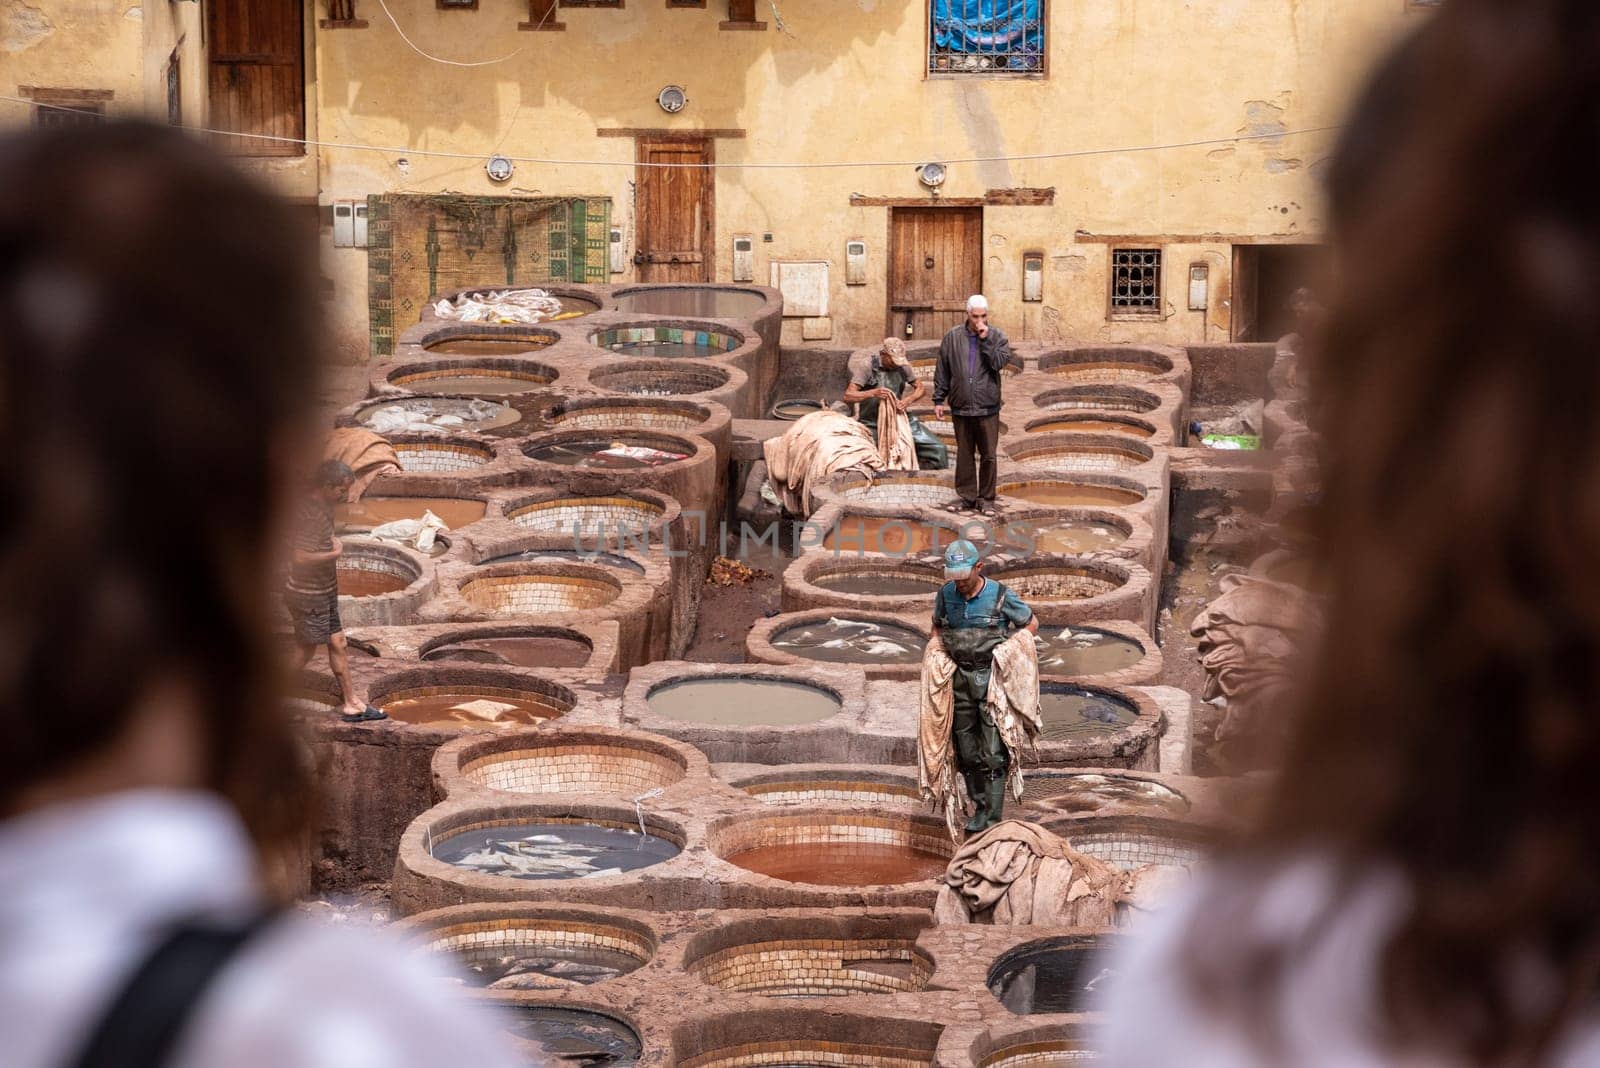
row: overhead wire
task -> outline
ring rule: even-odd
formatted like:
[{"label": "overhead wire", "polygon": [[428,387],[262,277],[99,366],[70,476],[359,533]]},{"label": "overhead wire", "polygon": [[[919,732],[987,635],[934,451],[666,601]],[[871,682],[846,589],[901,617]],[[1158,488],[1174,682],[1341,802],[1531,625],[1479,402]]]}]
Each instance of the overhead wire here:
[{"label": "overhead wire", "polygon": [[[725,161],[690,163],[625,160],[601,160],[530,156],[514,156],[493,152],[457,152],[401,146],[384,146],[233,131],[187,125],[183,128],[201,134],[351,151],[372,152],[405,157],[425,157],[480,161],[498,154],[515,163],[555,166],[649,168],[685,168],[719,170],[807,170],[869,168],[915,168],[932,161],[947,165],[1024,162],[1145,153],[1283,139],[1339,131],[1340,124],[1156,144],[986,156],[942,157],[936,152],[917,160]],[[78,110],[67,106],[40,103],[25,98],[0,94],[0,101],[63,111]],[[684,129],[686,135],[696,131]]]}]

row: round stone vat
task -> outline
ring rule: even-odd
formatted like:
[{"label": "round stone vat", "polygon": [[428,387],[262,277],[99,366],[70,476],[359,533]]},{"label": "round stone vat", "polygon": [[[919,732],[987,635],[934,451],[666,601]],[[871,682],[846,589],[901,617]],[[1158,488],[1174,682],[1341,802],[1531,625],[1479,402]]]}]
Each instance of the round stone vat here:
[{"label": "round stone vat", "polygon": [[472,472],[493,462],[494,454],[491,448],[460,439],[434,438],[409,438],[404,440],[390,439],[403,472],[410,474],[452,475]]},{"label": "round stone vat", "polygon": [[601,608],[615,601],[623,592],[621,581],[614,573],[598,566],[536,562],[486,565],[461,582],[459,588],[462,598],[472,607],[498,616],[530,616]]},{"label": "round stone vat", "polygon": [[482,498],[369,495],[354,502],[342,503],[335,508],[335,521],[340,530],[369,530],[373,527],[404,519],[420,520],[426,511],[432,511],[451,531],[485,518],[488,502]]},{"label": "round stone vat", "polygon": [[497,1002],[496,1014],[504,1030],[522,1043],[528,1054],[526,1063],[537,1065],[580,1064],[620,1068],[637,1064],[643,1053],[643,1043],[633,1025],[610,1013],[566,1003],[547,1005],[518,1001]]},{"label": "round stone vat", "polygon": [[814,767],[761,773],[740,778],[732,784],[764,804],[778,805],[828,803],[855,804],[874,807],[885,804],[922,804],[919,788],[912,777],[872,768],[842,768]]},{"label": "round stone vat", "polygon": [[1039,358],[1038,367],[1040,371],[1065,378],[1075,383],[1109,384],[1116,383],[1134,384],[1170,374],[1175,370],[1175,364],[1170,356],[1158,350],[1119,346],[1115,347],[1071,349],[1044,353]]},{"label": "round stone vat", "polygon": [[442,668],[435,673],[413,672],[374,684],[369,699],[396,722],[441,730],[481,729],[504,730],[544,723],[562,716],[574,707],[576,697],[563,686],[540,679],[497,672]]},{"label": "round stone vat", "polygon": [[453,324],[429,334],[420,346],[430,354],[440,356],[510,356],[538,351],[555,343],[561,338],[555,331],[524,328],[516,329],[492,328],[482,324]]},{"label": "round stone vat", "polygon": [[1077,385],[1043,391],[1033,397],[1033,405],[1039,409],[1053,411],[1068,411],[1146,413],[1153,412],[1161,406],[1162,400],[1157,394],[1134,386],[1111,384]]},{"label": "round stone vat", "polygon": [[992,528],[983,521],[952,516],[927,519],[908,515],[877,515],[847,510],[835,514],[833,521],[822,522],[821,517],[813,518],[814,529],[805,533],[804,541],[811,545],[820,536],[820,550],[839,555],[880,554],[899,557],[939,554],[959,539],[987,542]]},{"label": "round stone vat", "polygon": [[1076,815],[1089,815],[1108,809],[1142,809],[1161,814],[1182,815],[1188,812],[1191,804],[1183,794],[1153,778],[1124,772],[1084,770],[1080,771],[1040,770],[1026,775],[1023,801],[1045,809]]},{"label": "round stone vat", "polygon": [[650,714],[672,722],[722,726],[794,726],[816,724],[841,712],[843,702],[838,694],[821,686],[751,672],[746,673],[677,677],[651,687],[644,696]]},{"label": "round stone vat", "polygon": [[786,611],[800,611],[831,606],[890,613],[931,613],[934,596],[944,582],[942,563],[887,557],[847,557],[824,553],[810,553],[793,563],[783,574],[782,608]]},{"label": "round stone vat", "polygon": [[609,432],[597,429],[547,432],[534,436],[522,447],[523,455],[536,462],[563,468],[590,471],[627,471],[656,470],[689,460],[697,454],[695,444],[680,435],[629,429]]},{"label": "round stone vat", "polygon": [[1125,548],[1137,530],[1143,536],[1141,542],[1149,542],[1148,527],[1127,513],[1101,508],[1011,508],[997,520],[1001,549],[1025,557],[1040,553],[1088,554],[1116,552]]},{"label": "round stone vat", "polygon": [[1101,627],[1081,625],[1060,625],[1041,622],[1037,637],[1039,668],[1041,675],[1081,677],[1103,677],[1126,672],[1141,666],[1149,655],[1151,644],[1147,638]]},{"label": "round stone vat", "polygon": [[1085,472],[1076,475],[1051,477],[1047,475],[1037,477],[1000,479],[997,484],[997,496],[1031,504],[1057,507],[1115,508],[1141,504],[1148,498],[1148,490],[1137,480]]},{"label": "round stone vat", "polygon": [[587,667],[594,654],[594,641],[580,631],[560,627],[531,626],[480,628],[451,632],[429,640],[419,648],[420,659],[427,663],[458,663],[529,668],[567,669]]},{"label": "round stone vat", "polygon": [[633,972],[653,959],[659,940],[650,926],[633,919],[601,911],[509,905],[479,905],[424,913],[403,922],[401,928],[409,942],[465,980],[469,987],[492,990],[565,990],[577,986],[590,986]]},{"label": "round stone vat", "polygon": [[1115,734],[1129,729],[1139,720],[1140,710],[1136,704],[1110,691],[1051,680],[1040,682],[1040,714],[1044,725],[1039,738],[1046,740],[1071,741]]},{"label": "round stone vat", "polygon": [[506,506],[506,516],[515,526],[535,532],[567,536],[577,540],[596,539],[607,541],[633,536],[642,537],[653,531],[669,510],[666,500],[619,490],[616,494],[543,496],[511,502]]},{"label": "round stone vat", "polygon": [[1142,440],[1153,438],[1157,432],[1157,426],[1148,420],[1124,413],[1095,411],[1076,411],[1069,413],[1059,413],[1029,422],[1024,429],[1028,434],[1041,434],[1063,432],[1114,434]]},{"label": "round stone vat", "polygon": [[397,432],[419,433],[460,431],[485,432],[513,426],[522,420],[523,414],[515,407],[479,396],[447,396],[414,396],[383,400],[360,408],[354,415],[355,422],[381,435]]},{"label": "round stone vat", "polygon": [[600,430],[608,432],[626,429],[642,429],[676,431],[696,431],[712,418],[712,409],[693,401],[665,398],[618,398],[592,397],[569,400],[550,418],[550,427],[557,430]]},{"label": "round stone vat", "polygon": [[1217,833],[1209,827],[1175,819],[1145,815],[1118,814],[1075,817],[1049,821],[1044,825],[1054,833],[1065,838],[1079,851],[1092,855],[1122,870],[1133,870],[1147,866],[1168,867],[1188,870],[1203,862],[1217,843]]},{"label": "round stone vat", "polygon": [[602,306],[600,296],[591,290],[562,284],[553,285],[488,287],[476,286],[437,293],[422,309],[421,320],[425,323],[434,323],[451,326],[457,329],[485,329],[514,332],[531,330],[530,325],[521,323],[499,324],[472,322],[440,318],[435,307],[442,300],[452,303],[464,295],[486,302],[490,293],[509,294],[536,289],[546,297],[553,298],[558,302],[560,310],[544,322],[550,323],[568,320],[599,311]]},{"label": "round stone vat", "polygon": [[828,486],[820,488],[818,496],[831,497],[847,504],[904,509],[920,507],[941,506],[955,499],[952,471],[914,472],[883,472],[871,478],[859,473],[851,472],[836,476]]},{"label": "round stone vat", "polygon": [[519,794],[556,794],[613,795],[627,800],[674,785],[686,776],[689,761],[679,746],[645,733],[570,727],[548,734],[538,733],[466,739],[442,748],[436,760],[437,776],[448,785],[458,781],[486,789]]},{"label": "round stone vat", "polygon": [[509,395],[537,391],[555,381],[560,373],[550,366],[530,360],[500,359],[470,361],[460,360],[407,364],[390,372],[386,380],[389,385],[416,393],[447,395],[482,396]]},{"label": "round stone vat", "polygon": [[925,989],[933,971],[933,960],[915,946],[917,937],[932,923],[927,914],[901,913],[888,915],[834,918],[770,916],[728,924],[696,936],[685,950],[684,969],[700,981],[729,992],[774,997],[816,997],[916,992]]},{"label": "round stone vat", "polygon": [[919,673],[923,650],[929,639],[926,621],[910,616],[827,607],[798,613],[784,613],[757,620],[746,636],[746,662],[803,665],[816,663],[855,664],[865,667],[868,677],[913,677]]},{"label": "round stone vat", "polygon": [[775,403],[768,414],[769,418],[785,421],[796,421],[808,415],[822,410],[828,406],[820,400],[800,399],[785,399]]},{"label": "round stone vat", "polygon": [[655,397],[689,397],[713,393],[728,387],[738,372],[732,368],[713,364],[693,365],[669,360],[647,361],[640,360],[606,365],[592,369],[587,373],[590,384],[597,389],[634,396]]},{"label": "round stone vat", "polygon": [[740,347],[745,342],[742,336],[711,324],[665,324],[620,326],[597,331],[589,336],[590,343],[622,356],[637,356],[664,359],[700,358],[723,355]]},{"label": "round stone vat", "polygon": [[881,1014],[849,1015],[837,1012],[808,1012],[787,1008],[771,1010],[742,1010],[726,1016],[694,1020],[673,1030],[672,1063],[679,1068],[927,1068],[932,1065],[942,1027],[936,1023],[899,1019]]},{"label": "round stone vat", "polygon": [[405,550],[381,542],[346,540],[336,564],[341,622],[345,627],[387,625],[410,622],[423,601],[431,594],[434,584],[431,571],[426,570],[418,558]]},{"label": "round stone vat", "polygon": [[645,813],[643,817],[629,808],[582,805],[582,815],[546,806],[462,810],[424,825],[422,845],[429,856],[457,879],[485,879],[495,884],[510,880],[520,883],[593,879],[620,876],[669,861],[680,853],[686,841],[681,830]]},{"label": "round stone vat", "polygon": [[1013,562],[992,562],[985,567],[984,575],[1004,583],[1028,603],[1079,602],[1102,598],[1122,590],[1133,578],[1132,566],[1121,561],[1102,558],[1058,556],[1042,559],[1037,557]]},{"label": "round stone vat", "polygon": [[1115,434],[1082,433],[1054,433],[1037,435],[1006,449],[1007,456],[1016,463],[1061,469],[1116,472],[1128,470],[1150,462],[1156,453],[1148,444]]},{"label": "round stone vat", "polygon": [[815,811],[756,817],[739,816],[723,820],[711,830],[707,844],[715,855],[751,873],[780,881],[834,887],[890,886],[934,880],[942,875],[954,850],[942,819],[910,814],[864,814]]},{"label": "round stone vat", "polygon": [[1001,1036],[987,1033],[974,1042],[970,1052],[970,1063],[979,1068],[1060,1068],[1098,1059],[1100,1055],[1090,1028],[1064,1024],[1056,1024],[1019,1033],[1009,1031]]},{"label": "round stone vat", "polygon": [[618,568],[639,575],[647,575],[647,568],[640,561],[619,553],[612,553],[593,548],[578,548],[558,545],[553,547],[536,546],[531,548],[501,551],[496,547],[489,547],[488,551],[493,554],[478,562],[486,565],[513,562],[558,562],[578,561]]},{"label": "round stone vat", "polygon": [[750,319],[761,313],[767,305],[767,297],[758,291],[715,286],[658,286],[623,290],[615,295],[614,300],[619,312],[667,317],[701,317],[715,319]]},{"label": "round stone vat", "polygon": [[1096,1011],[1116,976],[1107,963],[1115,945],[1114,936],[1070,936],[1043,939],[1018,946],[1001,955],[988,972],[986,982],[992,994],[1011,1012],[1023,1015],[1040,1014],[1068,1014]]}]

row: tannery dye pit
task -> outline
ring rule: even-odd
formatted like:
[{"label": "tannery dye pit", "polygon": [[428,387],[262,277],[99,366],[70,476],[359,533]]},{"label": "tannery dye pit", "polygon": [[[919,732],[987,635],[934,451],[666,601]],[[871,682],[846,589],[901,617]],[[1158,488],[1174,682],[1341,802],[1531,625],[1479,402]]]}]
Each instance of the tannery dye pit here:
[{"label": "tannery dye pit", "polygon": [[651,712],[670,720],[704,724],[777,726],[816,723],[840,712],[841,701],[829,692],[810,685],[776,679],[741,677],[707,677],[666,684],[650,691],[646,701]]},{"label": "tannery dye pit", "polygon": [[718,318],[743,318],[755,315],[765,306],[766,299],[761,293],[745,290],[705,287],[674,287],[632,290],[618,294],[615,302],[623,312],[665,317]]},{"label": "tannery dye pit", "polygon": [[1127,702],[1109,695],[1060,683],[1046,683],[1041,686],[1040,709],[1043,726],[1040,737],[1051,740],[1065,740],[1113,733],[1130,727],[1138,717],[1138,709]]},{"label": "tannery dye pit", "polygon": [[366,496],[355,502],[340,504],[335,511],[335,523],[344,530],[365,530],[402,519],[420,519],[430,510],[452,530],[480,520],[486,515],[487,501],[463,498]]},{"label": "tannery dye pit", "polygon": [[928,596],[931,610],[932,598],[942,584],[938,579],[890,572],[850,571],[819,576],[812,582],[819,588],[838,593],[871,597],[891,597]]},{"label": "tannery dye pit", "polygon": [[389,717],[399,722],[425,726],[456,726],[498,728],[537,724],[561,715],[566,709],[549,699],[532,693],[498,690],[488,692],[442,689],[436,692],[408,694],[389,698],[381,705]]},{"label": "tannery dye pit", "polygon": [[343,597],[366,597],[379,596],[404,590],[410,583],[411,579],[391,572],[340,566],[337,571],[339,595]]},{"label": "tannery dye pit", "polygon": [[944,872],[949,857],[901,845],[852,842],[848,843],[799,843],[760,847],[729,856],[730,862],[748,871],[782,881],[834,886],[896,885],[938,878]]},{"label": "tannery dye pit", "polygon": [[927,637],[914,629],[894,624],[837,617],[822,622],[802,624],[778,632],[770,639],[773,648],[812,660],[836,663],[884,664],[913,664],[920,663]]},{"label": "tannery dye pit", "polygon": [[552,635],[511,635],[466,639],[432,648],[421,656],[424,661],[449,661],[531,668],[573,668],[585,665],[593,653],[592,645],[581,639]]},{"label": "tannery dye pit", "polygon": [[611,876],[658,864],[679,854],[680,847],[665,838],[641,833],[635,828],[580,822],[529,822],[462,831],[433,843],[431,852],[436,859],[470,872],[523,880],[576,879]]},{"label": "tannery dye pit", "polygon": [[560,441],[528,446],[523,451],[530,459],[566,466],[610,470],[634,470],[657,467],[684,459],[687,454],[660,447],[658,441],[625,435],[570,438]]},{"label": "tannery dye pit", "polygon": [[505,1028],[513,1035],[534,1044],[538,1051],[534,1063],[582,1065],[592,1068],[624,1068],[637,1063],[643,1049],[638,1033],[619,1020],[601,1013],[564,1007],[517,1005],[500,1009]]},{"label": "tannery dye pit", "polygon": [[1104,997],[1117,975],[1103,960],[1102,946],[1096,941],[1053,940],[1024,946],[1005,955],[990,972],[987,984],[995,997],[1012,1012],[1020,1014],[1085,1012],[1091,1009],[1096,999]]},{"label": "tannery dye pit", "polygon": [[1043,625],[1037,635],[1039,668],[1042,673],[1060,675],[1086,676],[1107,674],[1131,667],[1145,658],[1147,652],[1140,643],[1117,634],[1086,627],[1059,627]]}]

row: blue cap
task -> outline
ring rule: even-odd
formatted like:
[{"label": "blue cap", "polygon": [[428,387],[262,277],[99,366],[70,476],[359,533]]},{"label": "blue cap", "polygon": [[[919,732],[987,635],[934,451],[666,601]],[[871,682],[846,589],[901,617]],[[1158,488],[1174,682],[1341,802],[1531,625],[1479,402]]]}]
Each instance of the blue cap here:
[{"label": "blue cap", "polygon": [[971,541],[959,540],[949,546],[944,555],[944,576],[948,579],[959,579],[967,577],[980,558],[979,550]]}]

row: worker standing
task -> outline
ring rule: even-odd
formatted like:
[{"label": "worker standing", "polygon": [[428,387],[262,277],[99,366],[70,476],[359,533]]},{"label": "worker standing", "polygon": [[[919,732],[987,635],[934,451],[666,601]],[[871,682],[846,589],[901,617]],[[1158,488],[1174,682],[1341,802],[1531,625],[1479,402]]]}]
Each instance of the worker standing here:
[{"label": "worker standing", "polygon": [[1001,402],[1000,370],[1014,360],[1006,335],[988,322],[989,304],[984,296],[976,293],[967,300],[965,321],[947,332],[941,344],[936,367],[933,397],[936,417],[943,419],[947,402],[951,411],[956,441],[955,487],[960,501],[953,503],[950,510],[994,516],[996,509],[996,460]]}]

